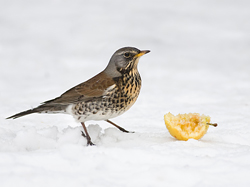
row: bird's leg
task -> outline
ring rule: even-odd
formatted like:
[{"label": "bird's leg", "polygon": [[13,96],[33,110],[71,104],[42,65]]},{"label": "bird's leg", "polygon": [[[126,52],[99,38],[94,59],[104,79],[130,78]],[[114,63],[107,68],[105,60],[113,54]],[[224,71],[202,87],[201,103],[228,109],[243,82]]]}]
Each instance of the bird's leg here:
[{"label": "bird's leg", "polygon": [[84,123],[85,122],[81,122],[82,125],[85,132],[85,135],[83,131],[82,133],[82,136],[86,137],[87,141],[87,145],[91,145],[89,146],[95,145],[95,144],[91,142],[91,139],[87,131],[87,129]]},{"label": "bird's leg", "polygon": [[113,125],[123,132],[130,133],[134,133],[132,132],[128,131],[121,127],[117,125],[111,121],[110,120],[106,120],[107,122]]}]

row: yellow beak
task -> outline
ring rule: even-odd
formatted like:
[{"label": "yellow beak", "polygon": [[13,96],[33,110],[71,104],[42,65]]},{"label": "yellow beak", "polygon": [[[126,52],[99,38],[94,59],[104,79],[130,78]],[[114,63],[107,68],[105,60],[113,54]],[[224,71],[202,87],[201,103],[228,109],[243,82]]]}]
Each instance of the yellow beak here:
[{"label": "yellow beak", "polygon": [[144,55],[145,54],[150,52],[150,50],[145,50],[141,51],[138,55],[137,53],[136,57],[140,57]]}]

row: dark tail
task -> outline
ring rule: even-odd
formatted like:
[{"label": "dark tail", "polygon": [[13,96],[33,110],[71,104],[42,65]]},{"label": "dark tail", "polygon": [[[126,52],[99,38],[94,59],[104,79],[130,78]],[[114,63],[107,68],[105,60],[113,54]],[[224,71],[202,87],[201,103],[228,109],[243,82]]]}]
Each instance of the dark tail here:
[{"label": "dark tail", "polygon": [[66,110],[67,106],[65,105],[53,104],[55,105],[42,104],[44,105],[41,105],[36,108],[24,111],[16,114],[5,119],[12,119],[10,118],[15,119],[29,114],[36,113],[66,113]]},{"label": "dark tail", "polygon": [[31,110],[24,111],[16,114],[5,119],[12,119],[10,118],[15,119],[29,114],[35,113],[37,112],[33,109],[29,109]]}]

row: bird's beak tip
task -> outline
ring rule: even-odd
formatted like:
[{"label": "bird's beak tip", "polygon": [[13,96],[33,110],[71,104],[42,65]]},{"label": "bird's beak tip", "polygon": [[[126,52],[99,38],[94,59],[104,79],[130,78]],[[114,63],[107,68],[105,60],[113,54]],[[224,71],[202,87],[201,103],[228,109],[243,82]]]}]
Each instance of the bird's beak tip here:
[{"label": "bird's beak tip", "polygon": [[142,55],[146,54],[150,52],[150,50],[142,50],[144,51],[140,51],[140,53],[136,55],[139,57],[144,56]]}]

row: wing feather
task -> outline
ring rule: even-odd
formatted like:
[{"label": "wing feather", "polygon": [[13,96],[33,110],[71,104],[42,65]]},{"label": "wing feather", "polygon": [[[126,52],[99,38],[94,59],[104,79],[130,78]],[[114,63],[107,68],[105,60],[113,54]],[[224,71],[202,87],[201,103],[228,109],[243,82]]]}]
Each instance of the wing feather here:
[{"label": "wing feather", "polygon": [[63,104],[63,105],[67,104],[71,104],[91,99],[95,97],[99,97],[103,96],[110,87],[111,86],[115,85],[115,81],[104,72],[101,72],[92,78],[72,88],[64,93],[59,97],[55,98],[55,99],[44,102],[44,104]]}]

